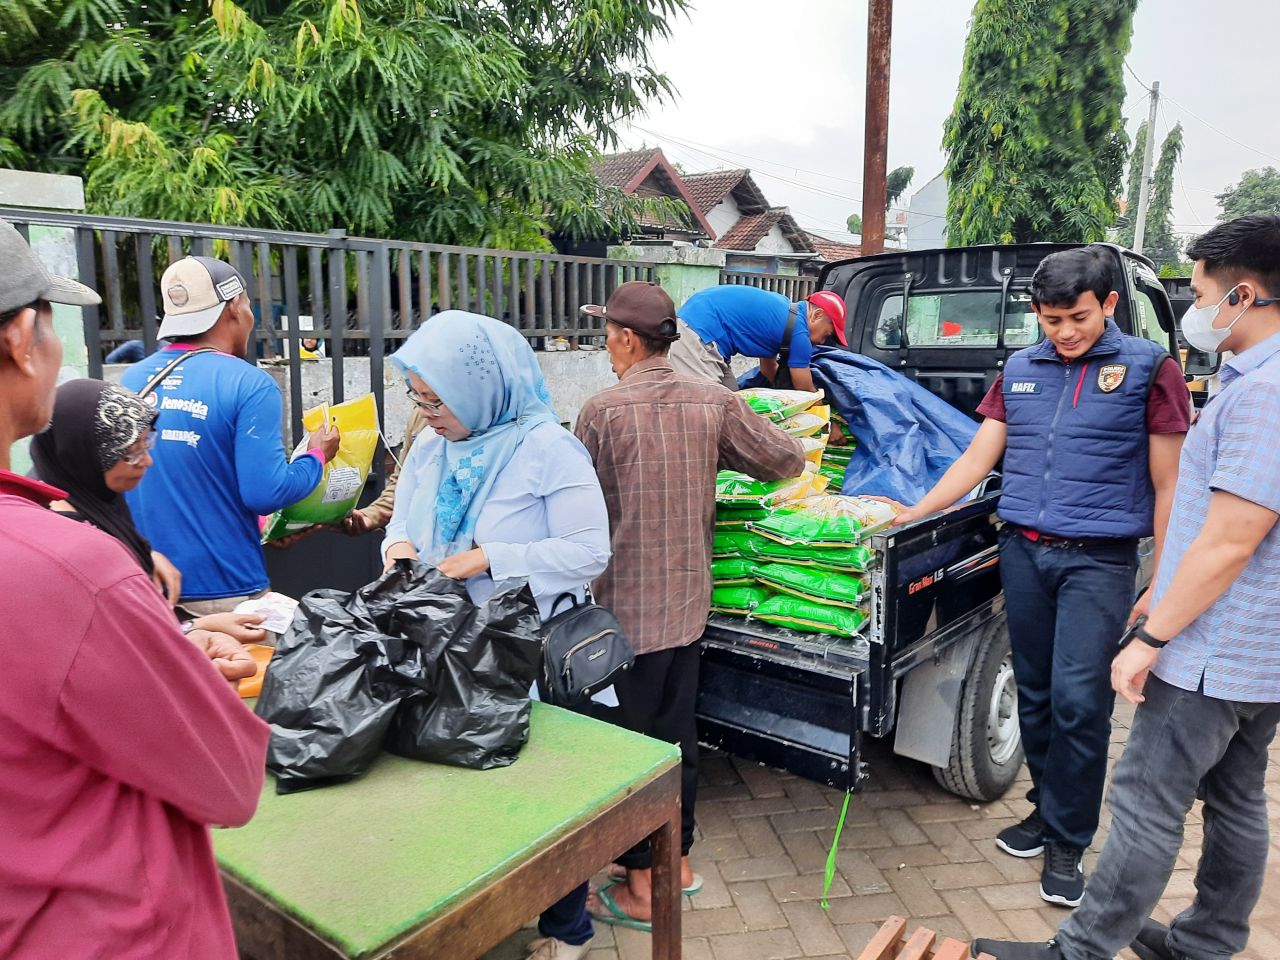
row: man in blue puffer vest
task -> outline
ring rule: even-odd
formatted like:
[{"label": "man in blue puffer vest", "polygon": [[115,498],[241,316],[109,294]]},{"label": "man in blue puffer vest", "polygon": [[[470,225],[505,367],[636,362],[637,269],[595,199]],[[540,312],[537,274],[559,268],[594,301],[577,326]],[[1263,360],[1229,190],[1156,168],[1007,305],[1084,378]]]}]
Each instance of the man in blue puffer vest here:
[{"label": "man in blue puffer vest", "polygon": [[1155,535],[1157,565],[1171,507],[1181,445],[1190,424],[1190,399],[1179,364],[1158,344],[1122,333],[1111,317],[1119,299],[1111,277],[1113,258],[1105,247],[1083,247],[1046,256],[1033,275],[1030,298],[1044,335],[1040,342],[1013,355],[977,410],[985,419],[969,448],[925,497],[896,520],[899,525],[943,509],[965,497],[1003,458],[1000,563],[1018,691],[1021,733],[1033,785],[1027,796],[1035,808],[1025,820],[1000,832],[995,843],[1004,852],[1023,859],[1044,853],[1040,894],[1045,901],[1071,907],[1078,905],[1085,889],[1082,856],[1097,829],[1106,773],[1112,708],[1111,664],[1133,603],[1139,538]]}]

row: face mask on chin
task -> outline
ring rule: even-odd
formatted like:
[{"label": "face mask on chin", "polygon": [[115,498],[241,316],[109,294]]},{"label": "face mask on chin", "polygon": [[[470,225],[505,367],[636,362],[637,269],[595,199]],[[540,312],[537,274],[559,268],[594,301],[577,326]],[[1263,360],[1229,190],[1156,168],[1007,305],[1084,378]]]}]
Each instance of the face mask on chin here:
[{"label": "face mask on chin", "polygon": [[[1182,333],[1191,346],[1205,353],[1218,353],[1223,343],[1229,336],[1234,326],[1248,310],[1248,305],[1236,315],[1227,326],[1219,328],[1214,325],[1222,306],[1238,288],[1234,287],[1213,306],[1203,307],[1191,306],[1184,314],[1181,321]],[[1262,306],[1273,301],[1258,301]]]}]

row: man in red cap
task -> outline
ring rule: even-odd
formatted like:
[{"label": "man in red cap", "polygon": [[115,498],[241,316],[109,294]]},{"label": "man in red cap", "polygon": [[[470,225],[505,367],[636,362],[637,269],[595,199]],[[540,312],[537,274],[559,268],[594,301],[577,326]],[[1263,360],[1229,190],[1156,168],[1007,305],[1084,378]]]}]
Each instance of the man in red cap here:
[{"label": "man in red cap", "polygon": [[811,391],[815,389],[810,367],[813,345],[826,343],[834,336],[841,346],[847,347],[845,302],[832,291],[818,291],[802,302],[792,303],[780,294],[744,285],[725,285],[703,289],[689,298],[679,312],[678,329],[680,336],[670,351],[670,360],[677,373],[722,383],[735,391],[738,385],[729,365],[733,356],[758,358],[762,375],[777,387]]}]

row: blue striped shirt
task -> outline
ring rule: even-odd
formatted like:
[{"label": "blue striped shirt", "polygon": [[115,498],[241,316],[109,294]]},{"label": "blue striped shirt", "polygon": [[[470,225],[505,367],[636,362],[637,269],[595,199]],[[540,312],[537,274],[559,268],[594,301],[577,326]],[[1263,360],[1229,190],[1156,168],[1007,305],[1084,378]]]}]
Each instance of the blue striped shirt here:
[{"label": "blue striped shirt", "polygon": [[[1190,545],[1203,529],[1213,491],[1224,491],[1280,514],[1280,442],[1276,439],[1280,418],[1280,337],[1279,333],[1226,362],[1221,372],[1222,390],[1210,401],[1188,434],[1181,455],[1177,488],[1153,599],[1158,605]],[[1280,527],[1278,523],[1265,537],[1236,581],[1199,617],[1162,649],[1153,672],[1167,683],[1188,690],[1196,690],[1203,679],[1203,693],[1214,698],[1244,702],[1280,702]]]}]

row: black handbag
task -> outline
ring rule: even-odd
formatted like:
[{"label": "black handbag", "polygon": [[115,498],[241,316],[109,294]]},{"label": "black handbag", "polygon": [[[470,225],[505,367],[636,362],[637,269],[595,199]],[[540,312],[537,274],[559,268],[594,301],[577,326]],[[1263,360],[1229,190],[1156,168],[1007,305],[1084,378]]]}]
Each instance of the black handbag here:
[{"label": "black handbag", "polygon": [[[612,612],[591,602],[580,602],[573,593],[564,593],[557,598],[551,608],[552,615],[544,624],[542,695],[546,701],[559,706],[574,706],[609,687],[620,674],[630,669],[636,657],[618,621]],[[560,613],[555,612],[566,599],[570,601],[570,608]]]}]

